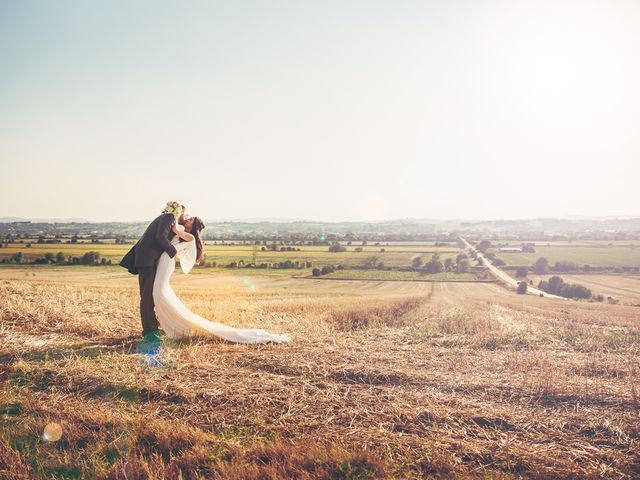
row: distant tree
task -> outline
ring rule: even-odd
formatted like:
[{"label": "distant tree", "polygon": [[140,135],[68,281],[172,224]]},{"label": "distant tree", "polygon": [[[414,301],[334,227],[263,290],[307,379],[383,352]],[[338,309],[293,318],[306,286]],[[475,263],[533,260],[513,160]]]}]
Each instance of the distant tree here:
[{"label": "distant tree", "polygon": [[527,292],[528,286],[526,282],[524,281],[520,281],[517,288],[517,293],[520,294],[526,294]]},{"label": "distant tree", "polygon": [[321,272],[322,275],[329,274],[327,273],[332,273],[335,271],[334,267],[330,265],[325,265],[327,266],[322,267]]},{"label": "distant tree", "polygon": [[319,268],[313,268],[312,271],[312,275],[315,276],[320,276],[321,274],[321,272]]},{"label": "distant tree", "polygon": [[84,254],[80,259],[80,263],[84,265],[90,265],[97,264],[100,258],[100,253],[95,251],[89,251]]},{"label": "distant tree", "polygon": [[22,252],[18,252],[11,256],[10,261],[13,262],[18,263],[22,263],[23,259],[23,255]]},{"label": "distant tree", "polygon": [[442,262],[441,262],[435,254],[430,261],[425,264],[425,268],[424,269],[427,273],[431,274],[440,273],[444,271],[444,266]]},{"label": "distant tree", "polygon": [[46,252],[43,258],[44,262],[45,263],[54,263],[56,258],[53,253],[49,252],[47,252],[47,254]]},{"label": "distant tree", "polygon": [[456,263],[460,263],[461,260],[469,258],[468,257],[468,255],[464,253],[461,253],[457,255],[456,259]]},{"label": "distant tree", "polygon": [[519,278],[523,278],[527,276],[528,272],[528,268],[526,267],[518,267],[516,270],[516,277]]},{"label": "distant tree", "polygon": [[535,263],[534,268],[534,272],[537,274],[543,274],[548,272],[549,267],[549,263],[547,259],[543,257],[540,257]]},{"label": "distant tree", "polygon": [[578,267],[576,263],[571,261],[557,261],[554,266],[552,270],[559,272],[568,272],[578,270]]},{"label": "distant tree", "polygon": [[476,247],[478,251],[483,252],[484,252],[492,246],[492,243],[488,240],[482,240],[478,245],[477,247]]},{"label": "distant tree", "polygon": [[354,251],[357,252],[361,252],[363,251],[362,247],[355,247]]},{"label": "distant tree", "polygon": [[381,248],[380,251],[382,253],[384,253],[386,251],[385,248]]},{"label": "distant tree", "polygon": [[561,277],[557,276],[553,276],[549,278],[548,283],[548,287],[546,291],[549,293],[555,294],[559,295],[562,287],[564,283],[564,281]]},{"label": "distant tree", "polygon": [[469,271],[470,267],[470,263],[469,259],[465,258],[464,258],[457,263],[457,272],[460,273],[465,273]]},{"label": "distant tree", "polygon": [[561,288],[559,294],[562,296],[569,298],[581,298],[586,299],[592,296],[591,290],[581,285],[575,284],[564,284]]},{"label": "distant tree", "polygon": [[445,271],[449,272],[453,271],[455,264],[454,265],[454,260],[451,258],[446,258],[444,264]]},{"label": "distant tree", "polygon": [[411,267],[416,269],[420,268],[422,265],[422,257],[418,256],[417,256],[412,259]]},{"label": "distant tree", "polygon": [[331,252],[343,252],[347,251],[346,247],[337,243],[330,246],[329,245],[328,251]]},{"label": "distant tree", "polygon": [[373,255],[375,256],[370,256],[365,259],[365,266],[372,268],[373,268],[377,265],[379,258],[380,257]]}]

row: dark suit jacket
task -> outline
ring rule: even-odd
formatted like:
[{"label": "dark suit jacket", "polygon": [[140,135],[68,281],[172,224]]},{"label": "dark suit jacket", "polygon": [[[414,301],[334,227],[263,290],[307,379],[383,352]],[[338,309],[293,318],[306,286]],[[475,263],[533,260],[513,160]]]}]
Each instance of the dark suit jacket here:
[{"label": "dark suit jacket", "polygon": [[152,266],[165,250],[170,257],[174,257],[176,253],[176,248],[169,242],[176,234],[170,229],[176,218],[171,214],[162,214],[151,222],[140,239],[123,258],[120,265],[126,268],[130,273],[135,274],[139,273],[137,267]]}]

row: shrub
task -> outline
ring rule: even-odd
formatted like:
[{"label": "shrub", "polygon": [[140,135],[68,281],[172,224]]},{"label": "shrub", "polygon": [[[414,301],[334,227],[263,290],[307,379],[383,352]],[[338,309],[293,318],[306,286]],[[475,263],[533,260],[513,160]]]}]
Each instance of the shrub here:
[{"label": "shrub", "polygon": [[444,271],[444,267],[443,263],[439,260],[435,259],[431,260],[425,264],[425,268],[424,268],[427,273],[440,273]]},{"label": "shrub", "polygon": [[84,265],[92,265],[97,263],[100,259],[100,253],[95,251],[90,251],[83,254],[83,255],[80,259],[80,263]]},{"label": "shrub", "polygon": [[526,267],[518,267],[516,270],[516,277],[519,278],[523,278],[527,276],[528,272],[528,268]]},{"label": "shrub", "polygon": [[539,284],[539,289],[552,294],[562,296],[566,298],[589,298],[593,295],[590,289],[578,284],[567,284],[560,276],[553,276],[547,281],[541,281]]},{"label": "shrub", "polygon": [[542,257],[535,262],[534,268],[534,272],[538,274],[542,274],[547,273],[549,266],[548,260],[546,258]]},{"label": "shrub", "polygon": [[517,288],[517,293],[520,294],[526,294],[527,292],[528,286],[526,282],[524,281],[520,281]]},{"label": "shrub", "polygon": [[568,272],[578,270],[578,266],[575,262],[567,261],[557,261],[554,266],[552,270],[559,272]]},{"label": "shrub", "polygon": [[465,258],[462,258],[457,264],[457,272],[460,273],[465,273],[469,271],[470,267],[470,263],[469,259]]},{"label": "shrub", "polygon": [[334,267],[330,265],[327,265],[322,268],[321,273],[323,275],[330,273],[332,273],[335,271]]},{"label": "shrub", "polygon": [[313,276],[320,276],[321,274],[321,272],[319,268],[313,268],[312,273]]},{"label": "shrub", "polygon": [[487,240],[483,240],[478,244],[477,249],[477,250],[481,252],[485,252],[486,250],[492,246],[491,242]]},{"label": "shrub", "polygon": [[330,246],[329,245],[328,251],[331,252],[343,252],[347,251],[346,247],[337,243]]}]

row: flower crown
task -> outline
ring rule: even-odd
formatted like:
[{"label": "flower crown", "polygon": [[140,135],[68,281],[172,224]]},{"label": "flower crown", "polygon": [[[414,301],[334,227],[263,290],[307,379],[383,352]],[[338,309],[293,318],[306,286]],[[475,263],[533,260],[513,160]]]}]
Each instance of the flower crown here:
[{"label": "flower crown", "polygon": [[183,209],[181,204],[179,202],[175,201],[169,201],[163,211],[163,213],[169,213],[173,215],[177,218],[183,213]]}]

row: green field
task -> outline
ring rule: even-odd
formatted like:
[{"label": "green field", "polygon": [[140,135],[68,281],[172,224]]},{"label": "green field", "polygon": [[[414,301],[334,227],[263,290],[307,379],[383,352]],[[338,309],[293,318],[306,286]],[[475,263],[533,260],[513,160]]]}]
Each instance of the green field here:
[{"label": "green field", "polygon": [[509,265],[533,265],[538,258],[545,257],[551,265],[558,261],[571,261],[580,265],[623,267],[640,267],[640,246],[628,245],[619,245],[597,244],[592,246],[580,245],[554,245],[550,246],[540,245],[535,246],[536,253],[500,253],[495,249],[497,257],[503,260]]},{"label": "green field", "polygon": [[[305,262],[310,261],[316,265],[341,264],[346,266],[363,265],[368,257],[377,256],[378,260],[388,266],[408,266],[414,257],[419,255],[428,261],[434,253],[439,253],[442,262],[447,258],[454,259],[462,251],[456,247],[434,247],[433,242],[407,245],[406,242],[390,243],[384,246],[360,245],[347,246],[347,252],[329,252],[327,246],[299,246],[300,251],[262,251],[258,249],[256,257],[256,263],[275,263],[287,260]],[[132,245],[117,245],[112,243],[98,244],[34,244],[28,249],[25,244],[11,243],[8,248],[0,248],[0,258],[8,258],[20,251],[28,261],[41,257],[46,253],[64,252],[65,257],[72,256],[80,257],[88,251],[97,251],[106,259],[118,263]],[[253,245],[231,245],[218,243],[214,245],[208,243],[205,247],[206,261],[224,265],[242,260],[245,264],[253,262]],[[362,248],[362,252],[355,251],[355,247]],[[386,252],[379,252],[382,247]]]},{"label": "green field", "polygon": [[475,276],[471,273],[460,273],[446,272],[435,274],[421,274],[420,272],[408,271],[363,270],[339,270],[332,273],[320,276],[320,278],[364,280],[394,280],[417,281],[475,281]]}]

